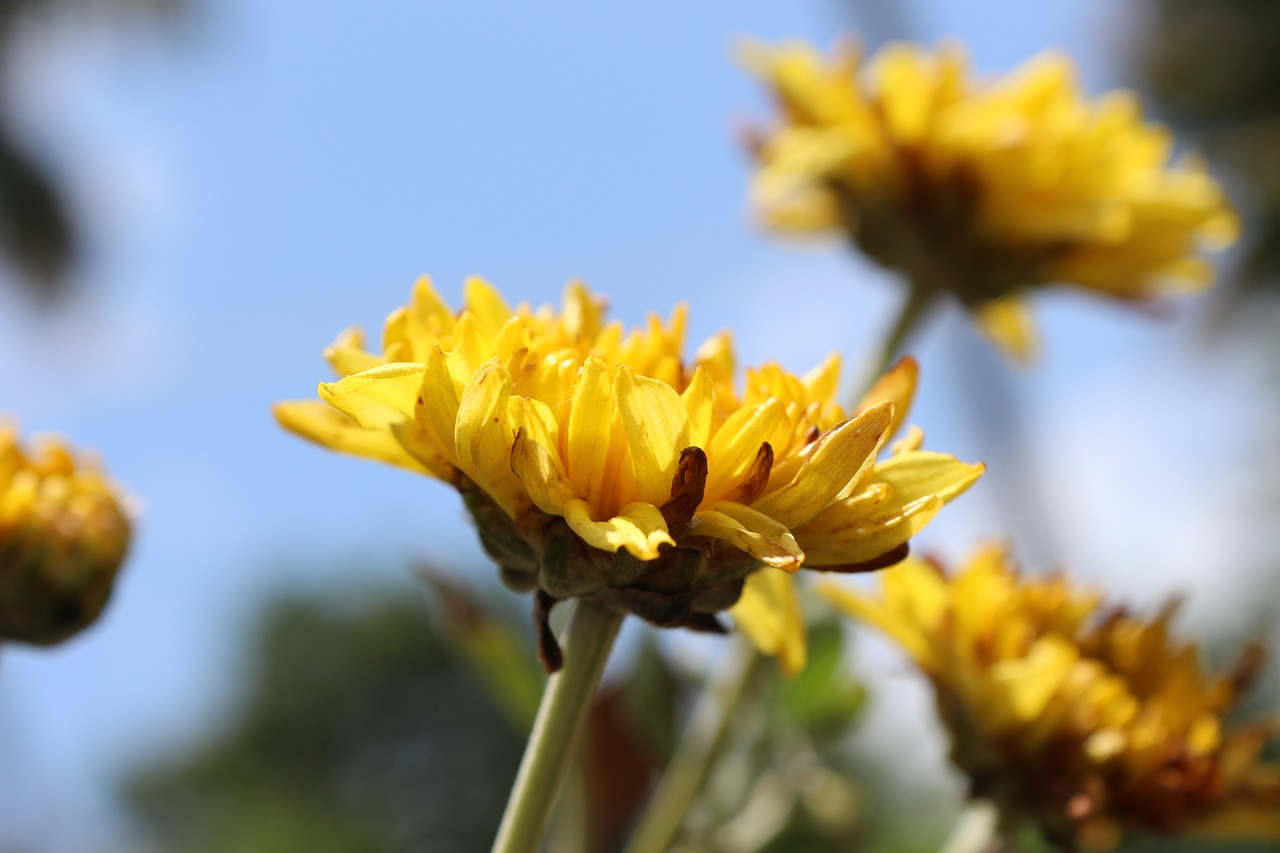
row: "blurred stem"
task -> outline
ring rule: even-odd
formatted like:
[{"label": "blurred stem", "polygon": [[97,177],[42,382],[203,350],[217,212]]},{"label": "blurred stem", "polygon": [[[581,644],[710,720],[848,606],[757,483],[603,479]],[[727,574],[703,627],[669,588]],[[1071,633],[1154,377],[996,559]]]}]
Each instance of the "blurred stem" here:
[{"label": "blurred stem", "polygon": [[987,800],[973,800],[966,808],[957,820],[939,853],[1003,853],[1012,849],[1000,838],[998,813],[994,804]]},{"label": "blurred stem", "polygon": [[693,712],[658,786],[623,853],[666,853],[679,832],[687,814],[702,788],[726,739],[737,705],[765,659],[748,640],[737,638],[729,665],[710,682],[700,695]]},{"label": "blurred stem", "polygon": [[900,307],[895,323],[884,343],[871,382],[880,377],[905,350],[907,341],[911,338],[934,304],[937,294],[935,289],[912,284],[909,288],[907,297]]},{"label": "blurred stem", "polygon": [[586,600],[579,600],[564,636],[564,667],[548,680],[534,724],[492,851],[496,853],[533,853],[541,849],[550,814],[572,766],[584,721],[623,619],[622,614]]},{"label": "blurred stem", "polygon": [[861,398],[903,353],[907,344],[925,318],[936,301],[937,290],[912,284],[908,290],[908,295],[900,307],[891,330],[885,339],[880,351],[868,374],[856,389],[850,403],[849,410],[856,411]]}]

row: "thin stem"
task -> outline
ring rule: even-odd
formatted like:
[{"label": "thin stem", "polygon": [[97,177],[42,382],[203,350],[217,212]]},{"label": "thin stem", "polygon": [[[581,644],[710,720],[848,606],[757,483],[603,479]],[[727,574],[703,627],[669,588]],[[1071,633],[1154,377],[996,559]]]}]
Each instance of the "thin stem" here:
[{"label": "thin stem", "polygon": [[704,689],[658,786],[623,853],[666,853],[676,837],[690,808],[704,784],[726,739],[733,713],[764,658],[748,641],[740,639],[735,644],[730,665]]},{"label": "thin stem", "polygon": [[623,619],[622,614],[588,601],[579,601],[564,636],[564,667],[549,679],[493,848],[493,853],[534,853],[541,848],[549,817],[571,767],[586,715]]},{"label": "thin stem", "polygon": [[899,308],[894,324],[884,342],[865,387],[869,388],[893,363],[903,352],[908,341],[928,314],[936,299],[937,291],[930,288],[910,284],[907,297]]}]

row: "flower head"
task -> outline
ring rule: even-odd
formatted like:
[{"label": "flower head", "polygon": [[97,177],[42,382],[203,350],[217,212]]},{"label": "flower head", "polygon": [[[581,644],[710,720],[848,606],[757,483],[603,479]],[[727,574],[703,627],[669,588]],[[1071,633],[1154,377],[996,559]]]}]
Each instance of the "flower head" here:
[{"label": "flower head", "polygon": [[685,311],[630,332],[604,320],[602,306],[581,284],[570,284],[562,311],[509,308],[493,288],[476,278],[467,283],[466,307],[456,315],[421,281],[411,304],[390,317],[381,355],[369,354],[349,332],[328,353],[343,379],[319,386],[322,402],[277,404],[276,415],[286,428],[325,445],[419,470],[452,484],[462,493],[488,552],[502,568],[505,581],[520,589],[538,589],[542,606],[567,597],[588,597],[661,624],[715,629],[714,614],[738,600],[745,577],[762,566],[794,573],[802,564],[830,570],[854,570],[900,556],[907,539],[935,513],[943,500],[924,488],[942,479],[971,477],[976,468],[939,454],[923,458],[894,495],[875,473],[875,456],[894,420],[894,405],[885,398],[848,418],[833,401],[839,369],[835,358],[802,378],[770,365],[750,373],[743,393],[735,391],[733,354],[726,335],[708,341],[689,365],[682,357]]},{"label": "flower head", "polygon": [[1118,91],[1090,101],[1080,89],[1071,62],[1060,54],[1042,54],[1008,76],[988,81],[975,79],[960,48],[949,44],[933,52],[905,44],[888,45],[865,63],[856,50],[844,46],[829,61],[801,43],[773,48],[752,44],[745,52],[745,62],[771,86],[783,112],[781,124],[760,138],[754,193],[766,225],[784,231],[845,233],[881,264],[905,271],[914,287],[931,294],[950,291],[975,313],[984,331],[1011,353],[1027,357],[1035,344],[1029,317],[1018,297],[1037,284],[1068,283],[1123,299],[1138,300],[1203,286],[1212,275],[1199,250],[1229,244],[1238,227],[1219,186],[1193,158],[1170,164],[1173,141],[1168,130],[1144,122],[1135,96]]},{"label": "flower head", "polygon": [[1259,667],[1260,651],[1252,647],[1234,671],[1218,677],[1205,671],[1195,646],[1176,642],[1169,633],[1173,605],[1151,619],[1104,607],[1100,596],[1059,576],[1039,579],[1022,578],[1001,548],[981,550],[962,570],[949,578],[932,564],[912,559],[881,577],[883,594],[879,601],[827,584],[822,591],[839,606],[884,632],[904,649],[932,683],[939,712],[952,737],[952,759],[969,777],[973,795],[993,798],[1009,821],[1028,821],[1065,849],[1107,850],[1129,836],[1191,832],[1205,835],[1280,838],[1280,767],[1259,762],[1259,754],[1271,732],[1270,725],[1228,725],[1226,720]]},{"label": "flower head", "polygon": [[0,424],[0,639],[46,645],[60,642],[93,623],[105,607],[130,541],[130,524],[119,493],[94,461],[75,457],[68,445],[50,437],[25,450],[19,443],[15,428]]}]

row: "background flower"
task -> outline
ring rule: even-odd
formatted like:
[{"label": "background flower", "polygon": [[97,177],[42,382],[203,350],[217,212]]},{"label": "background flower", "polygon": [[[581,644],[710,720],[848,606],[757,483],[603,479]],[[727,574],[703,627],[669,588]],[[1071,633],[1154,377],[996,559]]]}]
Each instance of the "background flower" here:
[{"label": "background flower", "polygon": [[971,796],[993,798],[1010,830],[1028,821],[1063,849],[1109,849],[1131,835],[1196,833],[1220,837],[1280,838],[1280,768],[1259,759],[1272,730],[1270,723],[1236,724],[1227,722],[1259,670],[1260,649],[1252,647],[1232,672],[1215,676],[1205,670],[1196,646],[1175,641],[1168,628],[1177,607],[1167,606],[1151,619],[1105,604],[1097,592],[1077,586],[1061,575],[1038,580],[1021,576],[1001,546],[980,550],[961,570],[949,576],[933,564],[914,559],[881,577],[882,595],[877,599],[827,584],[822,591],[840,608],[886,633],[910,656],[932,684],[938,711],[951,735],[951,758],[969,778]]},{"label": "background flower", "polygon": [[1198,253],[1231,242],[1238,227],[1219,187],[1193,158],[1170,163],[1173,139],[1165,129],[1144,122],[1136,96],[1122,91],[1091,100],[1081,91],[1072,62],[1058,53],[1044,53],[1008,75],[987,81],[973,77],[962,49],[949,43],[932,52],[909,44],[889,44],[864,63],[857,48],[843,44],[829,60],[800,42],[773,48],[753,43],[742,50],[745,63],[769,84],[782,112],[781,125],[759,134],[753,194],[766,226],[781,231],[844,233],[881,264],[902,270],[922,299],[950,292],[975,313],[983,330],[1016,357],[1029,356],[1035,343],[1028,315],[1018,300],[1024,289],[1041,284],[1067,283],[1124,299],[1139,300],[1207,286],[1212,272]]},{"label": "background flower", "polygon": [[77,458],[68,444],[54,437],[38,438],[30,449],[20,445],[16,427],[0,425],[0,639],[45,645],[64,641],[93,623],[105,607],[129,545],[131,531],[122,496],[93,459]]}]

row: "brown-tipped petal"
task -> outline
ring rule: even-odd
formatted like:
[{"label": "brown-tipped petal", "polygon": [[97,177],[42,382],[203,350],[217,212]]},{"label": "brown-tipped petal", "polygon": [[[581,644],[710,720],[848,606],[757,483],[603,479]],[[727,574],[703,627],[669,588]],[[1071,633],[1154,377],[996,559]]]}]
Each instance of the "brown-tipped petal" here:
[{"label": "brown-tipped petal", "polygon": [[869,560],[850,564],[823,566],[808,566],[807,568],[817,571],[844,574],[864,573],[875,571],[893,566],[906,559],[909,554],[910,547],[907,541],[887,552]]},{"label": "brown-tipped petal", "polygon": [[707,454],[699,447],[693,446],[686,448],[682,451],[672,483],[670,500],[659,508],[672,536],[677,536],[687,528],[697,508],[703,500],[708,472]]},{"label": "brown-tipped petal", "polygon": [[743,480],[729,500],[748,505],[752,504],[761,494],[768,483],[774,460],[774,452],[770,442],[763,442],[752,464]]},{"label": "brown-tipped petal", "polygon": [[563,653],[549,622],[551,610],[559,600],[539,589],[534,598],[534,619],[538,637],[538,655],[548,675],[559,671],[563,665]]}]

